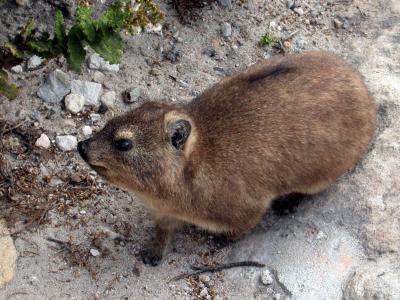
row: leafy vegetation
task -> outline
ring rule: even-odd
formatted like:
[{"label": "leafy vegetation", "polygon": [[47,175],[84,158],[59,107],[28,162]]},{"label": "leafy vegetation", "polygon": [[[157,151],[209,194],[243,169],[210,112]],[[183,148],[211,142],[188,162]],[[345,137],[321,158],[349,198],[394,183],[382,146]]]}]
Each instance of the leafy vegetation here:
[{"label": "leafy vegetation", "polygon": [[[7,44],[3,46],[3,53],[5,48],[9,57],[20,58],[34,54],[44,58],[53,58],[61,55],[66,57],[70,68],[79,72],[86,55],[85,46],[90,47],[111,64],[120,63],[123,52],[123,43],[120,33],[124,31],[131,34],[143,31],[145,27],[160,23],[163,19],[164,15],[160,8],[150,0],[138,0],[132,5],[132,1],[128,0],[118,0],[114,4],[110,5],[99,19],[92,19],[92,9],[88,6],[78,6],[76,12],[76,22],[67,33],[64,23],[64,18],[60,11],[56,12],[54,23],[54,35],[52,39],[48,32],[37,33],[34,22],[29,20],[22,32],[17,35],[12,44]],[[8,62],[15,60],[7,59]]]},{"label": "leafy vegetation", "polygon": [[15,99],[18,95],[20,91],[20,90],[16,85],[8,83],[8,75],[5,71],[0,69],[0,93],[11,100]]},{"label": "leafy vegetation", "polygon": [[260,45],[263,46],[272,46],[276,44],[279,40],[279,39],[272,34],[268,32],[262,36],[259,42]]}]

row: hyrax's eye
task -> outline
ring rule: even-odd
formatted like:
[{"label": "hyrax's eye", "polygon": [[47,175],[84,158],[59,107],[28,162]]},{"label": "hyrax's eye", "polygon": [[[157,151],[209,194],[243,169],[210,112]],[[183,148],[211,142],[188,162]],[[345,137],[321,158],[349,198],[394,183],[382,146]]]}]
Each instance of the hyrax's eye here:
[{"label": "hyrax's eye", "polygon": [[128,139],[120,139],[114,142],[114,144],[115,148],[120,151],[130,151],[128,150],[132,149],[132,141]]}]

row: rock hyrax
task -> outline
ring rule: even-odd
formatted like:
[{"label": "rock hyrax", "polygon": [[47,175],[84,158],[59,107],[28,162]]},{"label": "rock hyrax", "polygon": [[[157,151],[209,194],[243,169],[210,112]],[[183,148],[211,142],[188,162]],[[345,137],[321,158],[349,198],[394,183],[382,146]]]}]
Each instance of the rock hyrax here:
[{"label": "rock hyrax", "polygon": [[376,108],[359,74],[337,56],[324,52],[309,52],[270,59],[224,79],[187,104],[147,102],[130,112],[110,120],[105,127],[91,138],[79,143],[78,148],[81,155],[89,165],[112,184],[128,190],[139,196],[154,215],[156,223],[155,237],[150,248],[143,257],[146,263],[157,264],[160,260],[169,236],[183,223],[190,223],[213,232],[225,233],[232,238],[238,237],[257,224],[274,199],[280,196],[295,193],[313,194],[325,189],[342,174],[354,166],[365,151],[374,133],[376,117]]}]

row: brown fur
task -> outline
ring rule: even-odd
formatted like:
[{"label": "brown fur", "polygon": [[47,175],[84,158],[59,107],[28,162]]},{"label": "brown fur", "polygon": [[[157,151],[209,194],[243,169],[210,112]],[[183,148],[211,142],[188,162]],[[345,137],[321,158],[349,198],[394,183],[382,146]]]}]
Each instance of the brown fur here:
[{"label": "brown fur", "polygon": [[[223,80],[186,105],[175,105],[153,102],[145,103],[136,109],[109,122],[104,129],[90,140],[87,161],[112,183],[129,190],[140,196],[157,217],[157,237],[152,253],[160,257],[167,240],[166,234],[172,232],[181,223],[191,223],[214,232],[223,232],[236,238],[257,224],[274,198],[296,192],[310,194],[323,190],[345,172],[354,166],[366,149],[374,132],[376,115],[375,106],[359,74],[341,59],[327,52],[311,52],[275,58],[262,62]],[[178,119],[188,120],[193,128],[182,150],[173,148],[168,137],[168,124]],[[127,152],[119,152],[113,148],[112,141],[121,132],[130,132],[134,143],[133,149]]]}]

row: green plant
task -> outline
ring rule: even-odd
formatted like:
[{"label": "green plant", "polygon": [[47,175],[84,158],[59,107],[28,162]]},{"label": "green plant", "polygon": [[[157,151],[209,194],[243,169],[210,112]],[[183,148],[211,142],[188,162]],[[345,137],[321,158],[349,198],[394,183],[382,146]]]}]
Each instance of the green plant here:
[{"label": "green plant", "polygon": [[279,40],[279,39],[272,34],[268,32],[261,37],[261,38],[259,42],[260,45],[263,46],[272,46],[276,44]]},{"label": "green plant", "polygon": [[15,99],[18,95],[20,91],[20,90],[16,85],[8,83],[8,75],[5,71],[0,69],[0,94],[5,96],[6,97],[11,100]]},{"label": "green plant", "polygon": [[8,55],[17,58],[22,58],[28,55],[35,54],[44,58],[53,58],[62,55],[66,57],[70,68],[79,72],[86,55],[85,47],[89,46],[103,58],[111,64],[120,63],[123,52],[123,41],[120,35],[122,31],[129,33],[141,32],[146,26],[156,24],[162,21],[164,16],[157,5],[153,3],[153,0],[137,0],[133,6],[131,1],[127,0],[118,0],[114,4],[110,5],[99,19],[93,19],[91,7],[85,6],[78,6],[76,12],[76,22],[67,32],[64,25],[64,18],[60,11],[56,12],[54,23],[54,35],[51,39],[49,32],[37,33],[33,21],[29,21],[21,33],[16,36],[13,44],[6,44],[3,48],[7,49]]}]

